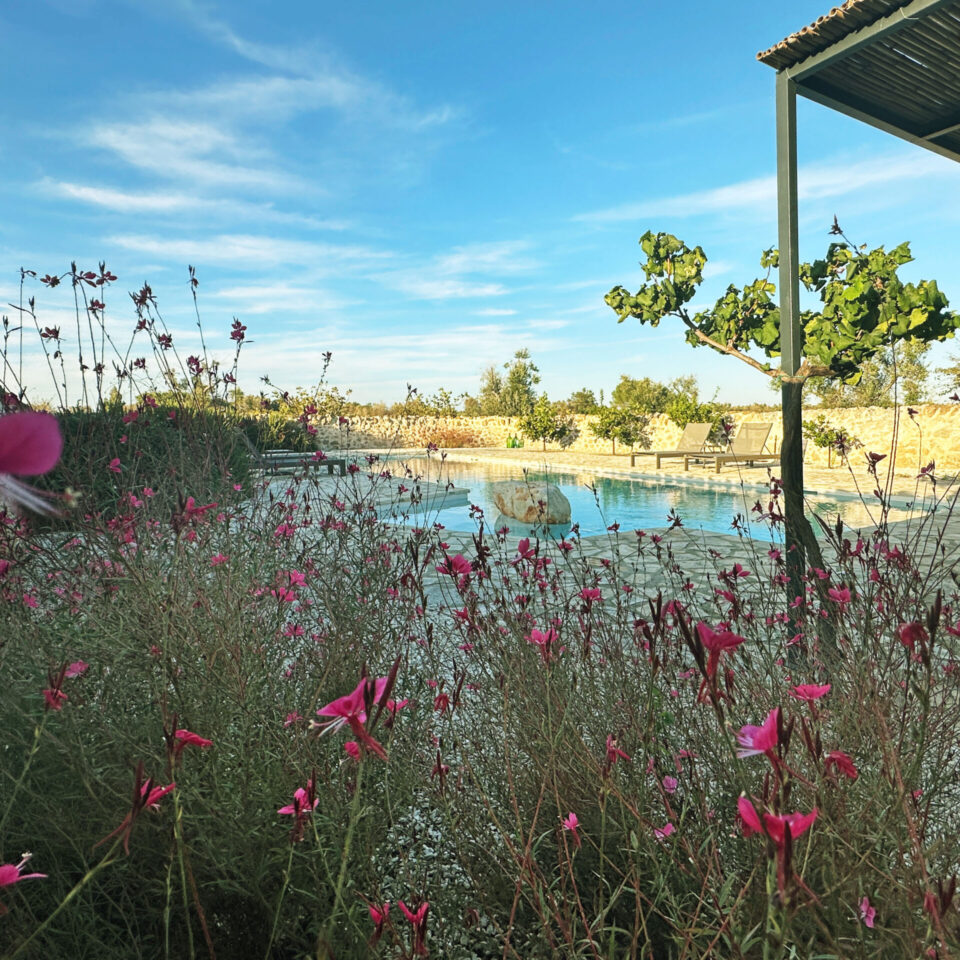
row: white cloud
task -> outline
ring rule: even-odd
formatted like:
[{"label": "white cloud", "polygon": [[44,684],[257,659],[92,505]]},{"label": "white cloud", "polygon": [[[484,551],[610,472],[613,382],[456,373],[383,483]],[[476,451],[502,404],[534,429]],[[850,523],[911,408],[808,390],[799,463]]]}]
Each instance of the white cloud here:
[{"label": "white cloud", "polygon": [[492,296],[501,296],[509,293],[508,289],[498,283],[473,282],[457,279],[425,277],[412,272],[408,274],[396,274],[380,277],[384,282],[416,299],[433,300],[461,299]]},{"label": "white cloud", "polygon": [[218,199],[177,192],[149,191],[131,191],[99,186],[79,184],[47,178],[37,184],[41,190],[104,209],[124,213],[180,214],[193,212],[204,215],[214,214],[226,218],[236,218],[285,223],[316,229],[335,230],[346,230],[351,225],[345,220],[321,219],[275,209],[272,204],[260,204],[234,199]]},{"label": "white cloud", "polygon": [[[776,177],[766,176],[707,190],[626,204],[575,216],[576,221],[601,223],[636,220],[653,217],[683,217],[728,211],[750,211],[772,215],[776,208]],[[949,176],[956,166],[932,154],[897,155],[850,163],[839,162],[810,165],[800,169],[798,177],[798,195],[800,200],[824,199],[896,182],[925,180],[933,176]]]},{"label": "white cloud", "polygon": [[233,286],[208,293],[204,297],[227,302],[223,305],[245,315],[262,314],[280,310],[289,311],[300,311],[310,314],[340,310],[361,302],[341,297],[325,289],[279,283],[273,284]]},{"label": "white cloud", "polygon": [[392,253],[355,245],[339,245],[282,239],[266,236],[242,234],[226,234],[203,239],[169,238],[147,235],[119,234],[105,238],[107,242],[123,248],[186,263],[206,263],[269,266],[280,264],[307,265],[315,269],[341,272],[346,268],[380,263],[392,257]]},{"label": "white cloud", "polygon": [[492,317],[499,316],[511,316],[516,314],[517,310],[506,308],[484,308],[479,310],[475,311],[475,315]]}]

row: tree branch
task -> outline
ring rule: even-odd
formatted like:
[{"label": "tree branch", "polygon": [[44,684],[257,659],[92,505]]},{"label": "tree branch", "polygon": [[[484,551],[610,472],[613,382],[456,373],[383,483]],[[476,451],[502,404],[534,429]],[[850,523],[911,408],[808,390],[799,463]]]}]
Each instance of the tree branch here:
[{"label": "tree branch", "polygon": [[680,311],[677,315],[702,343],[710,346],[718,351],[735,357],[768,376],[774,377],[781,371],[773,370],[732,346],[719,343],[702,332],[698,328],[684,311]]}]

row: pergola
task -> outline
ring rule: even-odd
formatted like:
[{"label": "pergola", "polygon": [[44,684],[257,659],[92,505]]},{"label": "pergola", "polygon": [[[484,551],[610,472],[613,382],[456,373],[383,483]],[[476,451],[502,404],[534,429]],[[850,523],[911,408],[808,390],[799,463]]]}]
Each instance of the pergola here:
[{"label": "pergola", "polygon": [[756,56],[762,62],[776,69],[776,118],[781,362],[784,376],[782,396],[784,439],[780,456],[786,506],[788,546],[797,543],[797,531],[790,514],[802,516],[803,464],[801,429],[801,382],[791,381],[802,363],[803,331],[800,323],[799,284],[796,98],[799,94],[943,156],[960,161],[960,0],[847,0],[824,16]]}]

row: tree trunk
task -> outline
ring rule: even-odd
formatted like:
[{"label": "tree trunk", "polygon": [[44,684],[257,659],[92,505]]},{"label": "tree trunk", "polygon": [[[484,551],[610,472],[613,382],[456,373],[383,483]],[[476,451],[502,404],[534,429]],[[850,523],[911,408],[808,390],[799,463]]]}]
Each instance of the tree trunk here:
[{"label": "tree trunk", "polygon": [[[782,388],[783,442],[781,449],[781,478],[784,502],[786,559],[790,590],[788,601],[805,596],[805,585],[803,578],[808,566],[824,567],[822,554],[812,526],[805,515],[803,498],[804,482],[802,429],[802,381],[783,381]],[[819,632],[825,646],[832,647],[835,642],[834,625],[830,620],[820,621]],[[813,578],[822,603],[827,599],[825,581]],[[801,632],[803,628],[798,622],[794,624],[794,632]]]}]

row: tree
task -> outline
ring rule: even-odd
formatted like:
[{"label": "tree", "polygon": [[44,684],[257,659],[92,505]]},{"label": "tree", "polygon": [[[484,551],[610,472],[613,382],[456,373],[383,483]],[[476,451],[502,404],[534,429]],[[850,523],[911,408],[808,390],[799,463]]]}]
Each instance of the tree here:
[{"label": "tree", "polygon": [[503,378],[498,369],[491,365],[485,369],[481,375],[479,392],[477,400],[480,415],[485,416],[501,415],[502,397],[504,386]]},{"label": "tree", "polygon": [[534,387],[540,381],[538,367],[531,361],[529,350],[521,349],[516,352],[513,360],[504,364],[506,376],[503,382],[500,397],[500,415],[513,417],[526,415],[532,412],[537,399]]},{"label": "tree", "polygon": [[[802,384],[818,376],[856,385],[863,376],[863,364],[894,344],[912,341],[930,343],[952,337],[960,323],[934,281],[903,283],[896,274],[900,266],[913,260],[907,242],[888,252],[882,247],[868,251],[847,241],[830,243],[825,258],[800,265],[800,281],[810,293],[820,296],[820,310],[801,312],[804,335],[802,350],[803,361],[795,375],[789,376],[778,366],[749,355],[753,348],[774,359],[780,355],[779,307],[774,299],[776,287],[770,280],[770,271],[779,265],[779,252],[771,248],[762,254],[760,262],[768,274],[739,289],[733,285],[710,307],[692,315],[687,308],[701,285],[707,258],[701,246],[691,248],[670,234],[646,232],[639,242],[648,260],[642,265],[647,281],[634,295],[617,285],[604,298],[622,323],[628,316],[655,327],[667,316],[676,316],[686,328],[686,340],[694,347],[706,346],[736,358],[783,384],[784,436],[781,457],[788,545],[799,548],[791,558],[791,577],[797,585],[806,550],[822,567],[819,548],[803,509],[800,411]],[[833,233],[843,236],[835,221]]]},{"label": "tree", "polygon": [[650,447],[650,439],[646,433],[649,417],[630,410],[614,407],[605,407],[600,409],[596,421],[590,424],[590,430],[597,437],[612,441],[612,454],[616,455],[616,443],[630,447],[638,445],[645,449]]},{"label": "tree", "polygon": [[671,387],[648,377],[634,379],[623,373],[619,382],[611,393],[611,406],[626,410],[632,410],[638,413],[663,413],[671,398]]},{"label": "tree", "polygon": [[466,393],[463,398],[463,413],[465,417],[476,417],[481,416],[481,405],[478,399]]},{"label": "tree", "polygon": [[520,418],[518,426],[522,434],[526,437],[533,440],[542,440],[544,452],[548,441],[560,442],[569,434],[571,427],[568,421],[554,409],[545,392],[538,399],[532,411],[528,414]]},{"label": "tree", "polygon": [[587,388],[583,388],[573,392],[565,402],[566,407],[570,413],[578,415],[588,415],[596,413],[599,407],[596,397],[593,391]]}]

